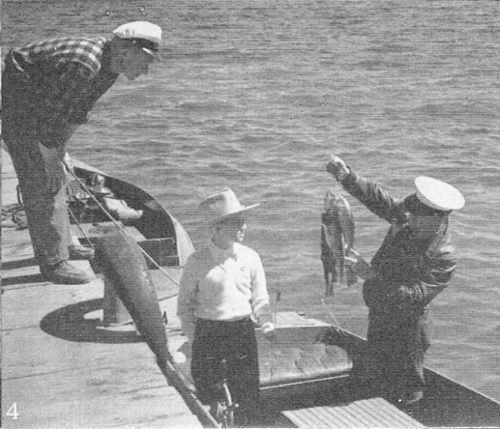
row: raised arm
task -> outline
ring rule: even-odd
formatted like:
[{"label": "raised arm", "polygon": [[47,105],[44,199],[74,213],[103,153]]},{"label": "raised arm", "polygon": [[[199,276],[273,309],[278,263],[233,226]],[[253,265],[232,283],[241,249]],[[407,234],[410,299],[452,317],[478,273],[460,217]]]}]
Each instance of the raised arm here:
[{"label": "raised arm", "polygon": [[393,218],[397,217],[400,210],[400,204],[386,191],[380,186],[362,177],[353,171],[345,163],[339,156],[332,156],[327,166],[326,170],[342,184],[343,188],[359,201],[373,213],[391,223]]}]

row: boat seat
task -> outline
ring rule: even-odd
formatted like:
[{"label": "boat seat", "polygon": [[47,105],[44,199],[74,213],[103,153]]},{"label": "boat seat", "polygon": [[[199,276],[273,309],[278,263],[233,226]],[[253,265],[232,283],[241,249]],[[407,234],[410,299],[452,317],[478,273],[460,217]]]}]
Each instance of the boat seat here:
[{"label": "boat seat", "polygon": [[[261,339],[258,334],[260,390],[273,390],[303,383],[326,379],[331,380],[347,378],[352,368],[352,362],[346,351],[337,346],[321,344],[310,344],[299,347],[293,346],[270,346],[271,343],[265,344],[261,341],[268,341]],[[190,373],[190,353],[186,357],[183,348],[191,349],[185,342],[181,347],[175,347],[170,340],[171,353],[175,356],[180,353],[188,359],[175,364],[193,384]]]},{"label": "boat seat", "polygon": [[277,341],[271,342],[264,339],[262,334],[258,334],[260,381],[262,387],[272,387],[281,385],[294,384],[322,379],[348,378],[353,366],[351,358],[345,350],[339,346],[322,343],[315,340],[328,327],[322,326],[290,326],[277,328]]},{"label": "boat seat", "polygon": [[153,269],[157,268],[155,263],[161,266],[175,266],[179,265],[179,262],[175,240],[171,237],[166,237],[162,238],[156,238],[137,241],[141,248],[154,260],[155,264],[148,258],[146,258],[148,268]]},{"label": "boat seat", "polygon": [[261,386],[269,387],[273,386],[291,384],[307,380],[310,381],[326,378],[342,378],[348,376],[352,368],[352,361],[346,351],[338,346],[334,345],[318,344],[307,344],[309,345],[278,347],[268,347],[259,351],[260,380]]},{"label": "boat seat", "polygon": [[[300,391],[304,391],[304,384],[318,385],[324,382],[330,384],[339,384],[348,379],[353,365],[351,358],[345,350],[338,346],[317,342],[315,338],[324,338],[326,333],[331,329],[329,324],[300,316],[293,312],[278,312],[276,316],[276,341],[270,341],[266,340],[260,328],[256,329],[256,335],[258,348],[260,388],[262,396],[269,399],[278,399],[286,394],[295,392],[296,387]],[[169,350],[176,362],[176,366],[192,384],[190,372],[190,353],[191,347],[176,326],[169,335]]]},{"label": "boat seat", "polygon": [[120,234],[120,230],[124,231],[136,241],[141,241],[145,240],[144,235],[138,230],[135,227],[123,225],[124,224],[118,221],[113,222],[110,221],[106,222],[101,222],[96,225],[90,224],[80,225],[80,226],[73,224],[70,227],[72,234],[78,238],[84,244],[90,240],[93,244],[100,237],[109,234]]}]

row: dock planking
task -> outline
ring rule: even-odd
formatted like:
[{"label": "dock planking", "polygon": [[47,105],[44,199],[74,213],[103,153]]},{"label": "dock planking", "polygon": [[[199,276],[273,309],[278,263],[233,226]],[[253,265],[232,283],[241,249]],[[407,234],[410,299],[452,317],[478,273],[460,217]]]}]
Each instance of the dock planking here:
[{"label": "dock planking", "polygon": [[[40,275],[32,251],[28,230],[18,230],[7,221],[2,227],[2,392],[3,428],[45,427],[83,427],[88,428],[121,427],[147,428],[162,427],[203,427],[176,388],[169,385],[156,364],[155,358],[146,344],[140,341],[133,332],[104,333],[97,328],[98,321],[84,316],[101,305],[103,296],[103,280],[97,277],[86,285],[61,285],[45,282]],[[2,206],[17,203],[16,189],[17,179],[8,155],[2,150]],[[73,261],[82,269],[91,270],[87,261]],[[16,417],[4,415],[15,404]]]}]

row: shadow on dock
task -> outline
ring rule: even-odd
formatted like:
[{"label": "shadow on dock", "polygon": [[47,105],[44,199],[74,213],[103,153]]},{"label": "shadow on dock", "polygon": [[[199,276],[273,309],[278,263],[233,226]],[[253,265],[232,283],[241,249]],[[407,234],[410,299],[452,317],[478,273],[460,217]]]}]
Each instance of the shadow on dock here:
[{"label": "shadow on dock", "polygon": [[46,283],[46,281],[40,273],[36,274],[31,274],[27,275],[15,276],[3,278],[1,283],[2,285],[2,291],[7,289],[11,289],[10,286],[12,286],[12,289],[21,289],[39,286],[38,283]]},{"label": "shadow on dock", "polygon": [[84,318],[86,314],[103,309],[103,299],[92,299],[63,307],[48,314],[41,320],[40,327],[44,332],[55,337],[74,342],[88,342],[118,344],[119,343],[132,343],[143,342],[143,339],[133,330],[111,330],[103,329],[102,321],[98,318],[93,319],[89,318]]},{"label": "shadow on dock", "polygon": [[36,258],[32,257],[31,258],[23,259],[18,259],[5,262],[1,262],[1,270],[4,271],[17,269],[29,267],[38,265]]}]

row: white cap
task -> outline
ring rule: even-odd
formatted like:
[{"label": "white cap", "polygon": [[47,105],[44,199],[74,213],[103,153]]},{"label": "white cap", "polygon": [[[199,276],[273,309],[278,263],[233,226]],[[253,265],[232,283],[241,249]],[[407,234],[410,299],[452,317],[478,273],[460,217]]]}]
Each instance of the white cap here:
[{"label": "white cap", "polygon": [[425,205],[433,209],[443,211],[459,210],[465,205],[465,200],[461,192],[451,185],[442,181],[426,176],[420,176],[415,179],[416,195],[419,201]]},{"label": "white cap", "polygon": [[160,43],[161,43],[162,31],[160,26],[146,21],[136,21],[127,23],[121,25],[112,32],[117,37],[123,39],[131,39],[139,43],[142,50],[153,56],[157,57]]},{"label": "white cap", "polygon": [[249,210],[260,205],[259,203],[248,206],[242,205],[233,191],[229,188],[223,188],[210,196],[200,204],[200,207],[206,210],[206,216],[208,221],[213,224],[222,220],[229,216]]}]

